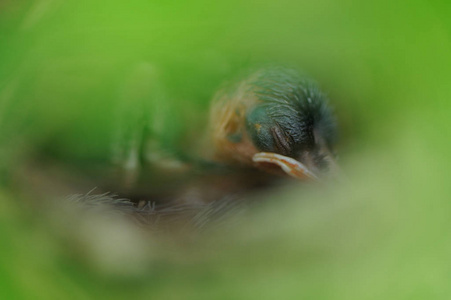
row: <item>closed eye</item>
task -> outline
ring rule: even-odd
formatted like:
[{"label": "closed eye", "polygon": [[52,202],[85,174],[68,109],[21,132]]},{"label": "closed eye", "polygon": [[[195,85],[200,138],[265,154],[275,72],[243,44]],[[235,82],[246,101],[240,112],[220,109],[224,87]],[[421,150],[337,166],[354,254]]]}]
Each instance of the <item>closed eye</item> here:
[{"label": "closed eye", "polygon": [[275,142],[276,152],[283,155],[288,155],[292,152],[292,148],[289,142],[289,138],[284,131],[277,126],[275,126],[271,128],[271,133],[273,137]]}]

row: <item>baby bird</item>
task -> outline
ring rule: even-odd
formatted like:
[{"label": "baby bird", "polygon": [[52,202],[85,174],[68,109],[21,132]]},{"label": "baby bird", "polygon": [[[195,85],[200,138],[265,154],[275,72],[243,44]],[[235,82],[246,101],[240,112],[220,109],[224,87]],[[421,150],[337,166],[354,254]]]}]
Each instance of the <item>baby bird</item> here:
[{"label": "baby bird", "polygon": [[337,124],[326,95],[322,92],[314,81],[301,75],[296,70],[281,68],[270,68],[257,71],[232,87],[221,90],[216,96],[210,111],[210,124],[214,159],[226,164],[256,167],[264,171],[275,173],[282,173],[300,179],[317,179],[337,169],[334,159],[334,146],[337,140]]},{"label": "baby bird", "polygon": [[158,228],[200,228],[218,220],[222,220],[224,215],[245,210],[246,194],[273,186],[271,182],[278,183],[277,177],[264,174],[269,173],[293,177],[300,180],[317,180],[337,170],[334,160],[334,148],[337,138],[337,125],[326,95],[320,90],[315,82],[293,70],[281,68],[271,68],[258,70],[230,87],[220,90],[213,100],[211,108],[208,135],[203,148],[211,153],[199,153],[199,159],[193,159],[187,163],[185,169],[175,174],[169,170],[158,172],[157,161],[153,162],[153,177],[145,176],[126,193],[120,192],[121,196],[132,200],[118,199],[108,194],[98,195],[79,195],[73,198],[76,202],[91,205],[99,203],[110,204],[114,209],[134,217],[141,223],[148,224],[154,231]]}]

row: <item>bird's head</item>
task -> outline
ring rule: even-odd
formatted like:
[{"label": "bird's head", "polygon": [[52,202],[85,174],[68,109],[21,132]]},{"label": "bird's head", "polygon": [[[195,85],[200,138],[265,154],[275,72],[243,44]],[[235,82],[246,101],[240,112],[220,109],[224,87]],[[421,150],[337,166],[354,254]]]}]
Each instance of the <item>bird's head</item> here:
[{"label": "bird's head", "polygon": [[283,173],[300,179],[311,178],[317,178],[336,168],[333,149],[337,136],[337,126],[326,96],[318,87],[315,82],[290,69],[275,68],[258,71],[240,82],[233,88],[224,90],[219,94],[213,104],[210,116],[216,159],[230,163],[237,163],[257,167],[266,171]]}]

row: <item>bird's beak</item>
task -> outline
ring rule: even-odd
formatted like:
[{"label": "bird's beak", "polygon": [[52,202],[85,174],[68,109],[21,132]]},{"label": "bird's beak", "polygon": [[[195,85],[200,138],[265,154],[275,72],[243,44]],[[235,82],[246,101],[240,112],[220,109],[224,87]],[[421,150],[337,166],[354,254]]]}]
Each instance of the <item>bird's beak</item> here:
[{"label": "bird's beak", "polygon": [[316,175],[303,164],[300,162],[290,157],[274,153],[266,152],[258,152],[253,157],[253,162],[259,164],[270,164],[279,166],[286,174],[292,177],[302,180],[309,179],[318,180],[318,176]]}]

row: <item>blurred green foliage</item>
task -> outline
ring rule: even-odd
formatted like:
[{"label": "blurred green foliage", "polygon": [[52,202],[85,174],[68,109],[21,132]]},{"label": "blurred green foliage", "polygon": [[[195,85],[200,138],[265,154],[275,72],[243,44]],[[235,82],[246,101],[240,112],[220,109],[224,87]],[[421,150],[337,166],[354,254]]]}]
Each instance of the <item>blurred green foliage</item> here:
[{"label": "blurred green foliage", "polygon": [[[449,253],[450,249],[449,116],[451,109],[451,58],[449,5],[444,1],[282,1],[107,1],[20,0],[0,3],[0,219],[0,293],[2,299],[83,299],[87,298],[240,299],[448,299],[451,295]],[[129,144],[127,137],[146,123],[163,146],[181,152],[191,150],[202,135],[209,101],[218,87],[243,69],[267,63],[294,66],[307,72],[319,81],[334,105],[342,128],[342,164],[353,186],[337,186],[321,191],[314,189],[289,189],[235,227],[215,232],[181,248],[146,237],[119,237],[117,244],[126,244],[109,268],[96,265],[97,259],[112,250],[106,245],[97,257],[79,245],[75,233],[58,232],[54,223],[28,203],[33,191],[22,179],[24,166],[44,158],[86,168],[108,165],[115,157],[114,142]],[[109,231],[98,236],[113,237],[117,231]],[[149,252],[135,253],[136,246]]]}]

